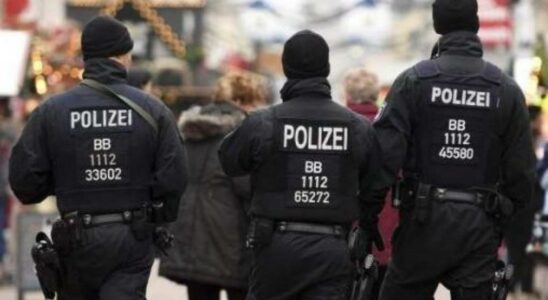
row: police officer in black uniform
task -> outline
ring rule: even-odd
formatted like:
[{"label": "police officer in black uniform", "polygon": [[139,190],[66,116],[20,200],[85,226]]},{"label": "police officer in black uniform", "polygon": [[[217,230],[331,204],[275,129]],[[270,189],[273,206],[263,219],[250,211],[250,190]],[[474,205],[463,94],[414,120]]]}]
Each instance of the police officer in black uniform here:
[{"label": "police officer in black uniform", "polygon": [[285,43],[282,60],[284,72],[288,79],[281,91],[283,103],[250,115],[238,129],[225,138],[219,150],[220,159],[226,173],[231,176],[251,174],[253,196],[250,211],[253,221],[250,226],[248,242],[254,249],[255,261],[250,280],[249,299],[345,299],[353,274],[353,268],[346,240],[346,234],[352,221],[361,218],[367,226],[371,241],[380,238],[376,227],[376,215],[369,215],[369,206],[379,206],[383,203],[370,203],[368,193],[377,161],[378,149],[371,125],[362,117],[332,101],[330,85],[326,78],[330,70],[328,45],[321,36],[311,31],[305,30],[297,33]]},{"label": "police officer in black uniform", "polygon": [[395,194],[397,200],[401,201],[401,223],[395,234],[393,257],[381,293],[382,300],[430,300],[440,282],[450,289],[452,300],[474,300],[491,299],[493,277],[495,273],[501,223],[531,198],[534,175],[534,159],[524,97],[515,82],[496,67],[482,59],[482,46],[477,34],[479,26],[476,0],[436,0],[433,5],[434,28],[440,35],[434,59],[423,61],[406,71],[397,78],[387,98],[386,105],[374,125],[384,156],[384,163],[380,186],[390,186],[401,169],[404,177]]},{"label": "police officer in black uniform", "polygon": [[10,185],[23,204],[39,204],[47,195],[55,195],[62,222],[57,221],[51,234],[64,266],[61,286],[58,299],[132,299],[145,299],[146,287],[153,260],[153,222],[170,222],[177,217],[169,212],[175,211],[186,184],[184,149],[171,112],[159,101],[126,83],[126,70],[130,63],[133,42],[126,27],[113,18],[102,16],[93,19],[83,30],[82,47],[85,63],[84,79],[90,80],[130,100],[153,119],[148,120],[135,110],[110,94],[104,94],[87,85],[80,85],[47,100],[33,112],[18,142],[13,150],[10,162]]}]

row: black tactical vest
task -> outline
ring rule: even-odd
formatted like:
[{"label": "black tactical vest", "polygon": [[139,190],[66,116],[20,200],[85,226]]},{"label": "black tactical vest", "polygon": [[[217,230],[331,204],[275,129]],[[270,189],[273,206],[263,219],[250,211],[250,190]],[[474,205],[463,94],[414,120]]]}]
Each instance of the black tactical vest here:
[{"label": "black tactical vest", "polygon": [[287,220],[326,223],[345,223],[356,219],[359,214],[357,195],[359,175],[359,162],[365,158],[358,156],[359,151],[356,145],[355,130],[352,125],[350,112],[329,101],[331,108],[337,107],[318,116],[305,116],[296,118],[294,113],[289,116],[284,105],[273,108],[273,129],[272,146],[261,167],[252,174],[254,192],[251,213],[256,215],[278,220]]},{"label": "black tactical vest", "polygon": [[151,127],[135,111],[114,99],[98,94],[86,87],[79,86],[75,90],[84,92],[90,96],[77,98],[77,94],[65,96],[73,99],[55,107],[57,119],[51,132],[50,145],[56,154],[54,166],[56,194],[60,211],[64,213],[76,210],[85,213],[95,213],[116,212],[140,208],[150,201],[151,195],[149,185],[152,180],[152,170],[156,148],[156,138]]},{"label": "black tactical vest", "polygon": [[441,187],[463,188],[493,186],[497,180],[501,151],[496,128],[496,119],[501,99],[499,95],[502,73],[496,66],[486,63],[482,73],[469,75],[454,75],[441,72],[435,60],[429,60],[419,63],[414,67],[420,80],[419,91],[420,98],[417,105],[417,127],[414,133],[417,154],[416,167],[420,181]]}]

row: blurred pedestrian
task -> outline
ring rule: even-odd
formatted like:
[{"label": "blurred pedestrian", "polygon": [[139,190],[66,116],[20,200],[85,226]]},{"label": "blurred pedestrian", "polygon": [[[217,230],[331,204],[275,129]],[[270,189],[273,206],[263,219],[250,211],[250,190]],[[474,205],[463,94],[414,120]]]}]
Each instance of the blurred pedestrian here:
[{"label": "blurred pedestrian", "polygon": [[379,94],[380,88],[377,76],[364,68],[357,68],[349,71],[344,78],[344,88],[347,107],[357,113],[361,114],[372,122],[378,111],[377,101]]},{"label": "blurred pedestrian", "polygon": [[394,198],[400,200],[400,224],[395,232],[392,258],[381,291],[381,300],[431,300],[440,282],[450,289],[452,300],[479,300],[502,299],[503,283],[492,289],[496,271],[505,271],[496,258],[503,225],[533,198],[534,169],[535,163],[524,96],[517,84],[497,67],[484,60],[482,45],[477,33],[479,29],[478,4],[476,0],[436,0],[433,5],[434,30],[441,35],[435,57],[418,63],[398,76],[387,97],[386,104],[374,125],[382,151],[384,166],[375,184],[380,188],[393,186],[399,175],[403,175]]},{"label": "blurred pedestrian", "polygon": [[[510,222],[505,227],[505,240],[508,252],[508,262],[514,265],[514,275],[510,283],[510,292],[520,294],[519,297],[526,299],[535,299],[533,285],[533,275],[534,271],[533,258],[526,253],[527,244],[531,241],[535,213],[539,212],[542,208],[543,198],[542,188],[539,181],[537,180],[532,198],[525,206],[522,210],[518,212]],[[535,150],[541,137],[541,107],[529,104],[528,109],[533,147]],[[543,179],[540,173],[538,179]]]},{"label": "blurred pedestrian", "polygon": [[8,247],[5,235],[5,228],[7,227],[9,218],[7,213],[8,209],[9,194],[8,179],[8,165],[10,154],[10,150],[16,138],[16,130],[10,119],[11,115],[9,104],[9,98],[0,98],[0,285],[9,281],[10,277],[6,269],[4,260]]},{"label": "blurred pedestrian", "polygon": [[[46,287],[44,295],[57,290],[59,300],[88,299],[144,300],[153,259],[153,242],[159,241],[158,245],[165,245],[165,239],[156,239],[155,225],[176,220],[180,198],[185,188],[186,178],[184,149],[172,114],[161,102],[127,84],[127,69],[130,65],[133,42],[127,28],[113,17],[99,16],[90,21],[83,30],[81,43],[85,64],[82,84],[64,93],[52,97],[34,110],[19,140],[13,149],[10,161],[9,180],[13,190],[23,204],[37,204],[49,195],[55,195],[61,219],[54,223],[51,235],[62,266],[52,264],[50,251],[47,256],[34,256],[39,277]],[[46,244],[46,238],[42,237],[42,246]]]},{"label": "blurred pedestrian", "polygon": [[231,73],[219,79],[213,99],[213,103],[205,106],[195,106],[182,113],[179,122],[179,128],[185,139],[189,161],[189,186],[182,198],[179,210],[179,219],[170,227],[175,234],[175,245],[168,257],[162,258],[160,268],[160,275],[187,286],[188,298],[192,300],[220,300],[220,290],[226,290],[229,300],[243,300],[247,292],[250,258],[249,254],[245,247],[245,239],[248,222],[246,213],[250,199],[250,183],[248,177],[230,178],[223,172],[217,154],[217,148],[223,137],[238,126],[246,116],[246,112],[252,111],[265,103],[265,90],[261,83],[252,75],[241,73]]},{"label": "blurred pedestrian", "polygon": [[[378,112],[377,102],[380,89],[379,82],[377,76],[364,68],[358,68],[349,71],[345,77],[344,82],[344,89],[346,97],[347,105],[351,110],[362,115],[372,122]],[[379,216],[379,229],[385,245],[385,249],[381,251],[374,249],[373,254],[379,263],[379,279],[374,283],[371,300],[375,300],[378,298],[383,279],[385,275],[392,251],[392,235],[399,222],[398,212],[392,205],[391,195],[386,195],[384,207]]]},{"label": "blurred pedestrian", "polygon": [[149,95],[152,91],[152,74],[147,70],[143,68],[133,67],[128,70],[128,84],[142,90]]}]

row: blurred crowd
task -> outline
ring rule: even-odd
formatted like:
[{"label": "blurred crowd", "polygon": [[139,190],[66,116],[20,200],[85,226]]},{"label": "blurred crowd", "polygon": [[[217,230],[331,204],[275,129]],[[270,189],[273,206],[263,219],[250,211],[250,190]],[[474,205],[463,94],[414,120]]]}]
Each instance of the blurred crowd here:
[{"label": "blurred crowd", "polygon": [[[134,65],[128,72],[128,83],[156,96],[170,107],[178,121],[179,129],[186,142],[189,165],[189,184],[181,202],[178,221],[171,225],[175,236],[175,247],[169,251],[169,257],[161,256],[160,276],[187,286],[189,300],[218,299],[220,290],[225,290],[230,300],[245,299],[248,275],[250,270],[250,256],[245,247],[245,237],[249,220],[246,214],[250,199],[249,177],[231,178],[223,173],[215,150],[223,137],[239,125],[249,113],[280,101],[277,89],[279,85],[276,76],[257,67],[258,60],[250,60],[240,55],[232,55],[225,58],[219,69],[211,70],[201,67],[199,57],[194,64],[175,58],[160,58],[152,60],[135,56]],[[65,30],[51,34],[36,33],[33,41],[35,56],[31,56],[30,67],[33,71],[26,77],[24,93],[14,97],[0,97],[0,285],[13,284],[16,271],[16,255],[27,255],[27,249],[16,249],[16,219],[18,214],[29,211],[50,212],[56,210],[53,200],[32,208],[21,207],[10,191],[7,179],[8,162],[10,150],[30,113],[42,101],[46,101],[48,95],[63,91],[77,84],[82,67],[78,51],[72,45],[79,39],[77,25],[71,24]],[[548,103],[547,99],[548,79],[540,73],[536,97],[530,101],[529,113],[534,144],[538,159],[538,180],[536,198],[507,225],[504,242],[499,254],[516,267],[512,285],[515,299],[539,299],[542,285],[534,282],[539,269],[548,268],[548,155]],[[332,84],[339,87],[338,102],[373,121],[381,106],[388,86],[382,83],[375,69],[359,67],[345,70],[344,76]],[[381,232],[387,245],[384,251],[374,253],[381,265],[381,279],[390,258],[392,234],[398,223],[398,213],[387,196],[385,207],[380,217]]]}]

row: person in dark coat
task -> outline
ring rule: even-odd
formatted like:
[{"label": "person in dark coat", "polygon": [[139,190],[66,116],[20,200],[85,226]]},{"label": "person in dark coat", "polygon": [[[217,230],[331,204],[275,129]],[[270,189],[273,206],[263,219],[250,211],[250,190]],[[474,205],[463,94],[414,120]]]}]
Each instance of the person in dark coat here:
[{"label": "person in dark coat", "polygon": [[245,238],[248,221],[246,212],[250,196],[250,185],[248,177],[230,178],[222,170],[217,154],[217,148],[223,137],[239,125],[245,117],[245,110],[250,109],[264,100],[264,91],[251,75],[243,74],[229,74],[219,80],[213,103],[202,107],[195,106],[182,113],[179,122],[179,127],[187,144],[189,163],[189,186],[182,199],[179,211],[180,219],[170,227],[175,234],[175,244],[168,257],[161,259],[160,275],[187,286],[189,300],[218,300],[222,289],[226,290],[230,300],[244,299],[247,292],[248,278],[250,267],[249,256],[245,247]]},{"label": "person in dark coat", "polygon": [[[365,117],[372,123],[378,112],[377,102],[380,89],[377,76],[363,68],[357,68],[349,71],[345,77],[344,82],[345,97],[347,102],[347,107],[353,111]],[[385,204],[379,216],[379,229],[384,242],[385,248],[382,252],[377,249],[373,249],[373,254],[379,263],[379,280],[374,284],[370,300],[374,300],[378,299],[383,279],[386,273],[387,268],[392,252],[392,235],[399,222],[398,211],[393,207],[390,193],[385,198]]]}]

